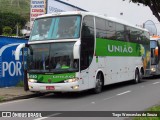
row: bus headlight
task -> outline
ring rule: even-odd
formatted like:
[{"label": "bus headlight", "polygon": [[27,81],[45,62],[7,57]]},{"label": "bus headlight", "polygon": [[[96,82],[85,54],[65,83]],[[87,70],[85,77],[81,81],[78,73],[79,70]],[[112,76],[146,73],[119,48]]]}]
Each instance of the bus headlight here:
[{"label": "bus headlight", "polygon": [[71,87],[71,88],[75,90],[79,89],[79,85],[78,85]]},{"label": "bus headlight", "polygon": [[157,70],[155,68],[151,68],[151,71],[154,72]]},{"label": "bus headlight", "polygon": [[69,79],[64,81],[65,83],[69,83],[78,81],[78,78],[71,78],[73,79]]},{"label": "bus headlight", "polygon": [[33,79],[28,79],[29,82],[33,83],[37,83],[37,80]]}]

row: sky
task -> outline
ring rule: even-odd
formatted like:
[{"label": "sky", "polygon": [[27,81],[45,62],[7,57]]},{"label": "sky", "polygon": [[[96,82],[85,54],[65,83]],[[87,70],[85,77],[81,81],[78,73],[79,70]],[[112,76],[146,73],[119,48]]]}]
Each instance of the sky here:
[{"label": "sky", "polygon": [[[97,13],[106,15],[110,17],[114,17],[117,18],[122,19],[134,25],[138,25],[142,26],[146,21],[150,20],[154,22],[157,28],[158,33],[160,36],[160,24],[157,19],[152,13],[152,12],[149,7],[145,6],[141,4],[138,6],[137,4],[130,2],[128,1],[130,0],[60,0],[63,1],[81,8],[86,10],[88,11],[95,12]],[[150,25],[149,23],[148,26]],[[121,14],[122,13],[124,14]]]}]

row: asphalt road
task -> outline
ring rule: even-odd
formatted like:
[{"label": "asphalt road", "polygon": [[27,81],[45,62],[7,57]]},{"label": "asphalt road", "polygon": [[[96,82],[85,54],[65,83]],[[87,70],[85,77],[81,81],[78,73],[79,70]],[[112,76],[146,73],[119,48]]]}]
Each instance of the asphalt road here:
[{"label": "asphalt road", "polygon": [[[141,83],[137,84],[133,84],[129,82],[122,83],[111,85],[105,87],[102,93],[98,94],[93,94],[90,92],[85,92],[73,94],[63,94],[59,95],[49,94],[44,96],[33,98],[27,99],[8,102],[4,103],[0,103],[0,111],[55,111],[53,112],[48,112],[46,117],[40,118],[35,118],[35,120],[46,120],[50,119],[59,120],[64,120],[68,119],[70,120],[75,119],[74,117],[70,117],[70,115],[75,115],[77,114],[77,116],[76,120],[83,119],[79,116],[85,116],[85,114],[90,114],[91,116],[86,118],[88,119],[87,120],[99,120],[104,119],[106,120],[111,119],[115,120],[115,118],[118,119],[124,119],[123,117],[117,118],[117,114],[114,115],[116,117],[107,117],[107,119],[103,117],[98,117],[98,115],[102,113],[98,112],[88,112],[88,113],[82,111],[85,111],[112,111],[112,116],[114,113],[114,111],[143,111],[148,108],[155,105],[160,104],[160,79],[156,78],[156,79],[151,78],[153,79],[144,79]],[[61,111],[81,111],[83,112],[80,112],[76,113],[72,112],[66,113]],[[67,114],[69,115],[66,119],[66,117],[56,117],[58,116],[65,115]],[[107,112],[103,114],[104,116],[108,114]],[[47,117],[49,116],[52,116],[52,118]]]}]

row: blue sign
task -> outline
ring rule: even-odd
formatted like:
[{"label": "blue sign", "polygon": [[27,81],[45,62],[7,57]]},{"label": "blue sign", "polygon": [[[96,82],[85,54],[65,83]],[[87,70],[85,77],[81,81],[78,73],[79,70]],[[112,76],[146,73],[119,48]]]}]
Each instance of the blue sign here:
[{"label": "blue sign", "polygon": [[[23,58],[22,55],[22,50],[21,53],[20,60],[18,61],[15,60],[15,51],[18,45],[22,43],[26,43],[29,41],[26,39],[20,38],[8,37],[0,36],[0,87],[5,87],[16,86],[22,79],[23,81],[23,68],[24,70],[22,63]],[[27,50],[24,50],[24,59],[25,61],[27,54]],[[24,65],[26,62],[24,61]]]}]

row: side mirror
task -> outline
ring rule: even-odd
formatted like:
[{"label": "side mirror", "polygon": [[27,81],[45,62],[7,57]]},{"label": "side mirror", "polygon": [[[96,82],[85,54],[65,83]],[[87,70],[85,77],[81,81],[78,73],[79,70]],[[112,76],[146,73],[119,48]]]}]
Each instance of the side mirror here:
[{"label": "side mirror", "polygon": [[80,57],[80,43],[81,45],[80,40],[79,40],[74,44],[73,51],[73,55],[74,59],[79,59]]},{"label": "side mirror", "polygon": [[20,58],[20,52],[22,48],[26,47],[26,45],[27,44],[23,43],[17,46],[19,47],[16,48],[15,55],[15,60],[19,60]]}]

